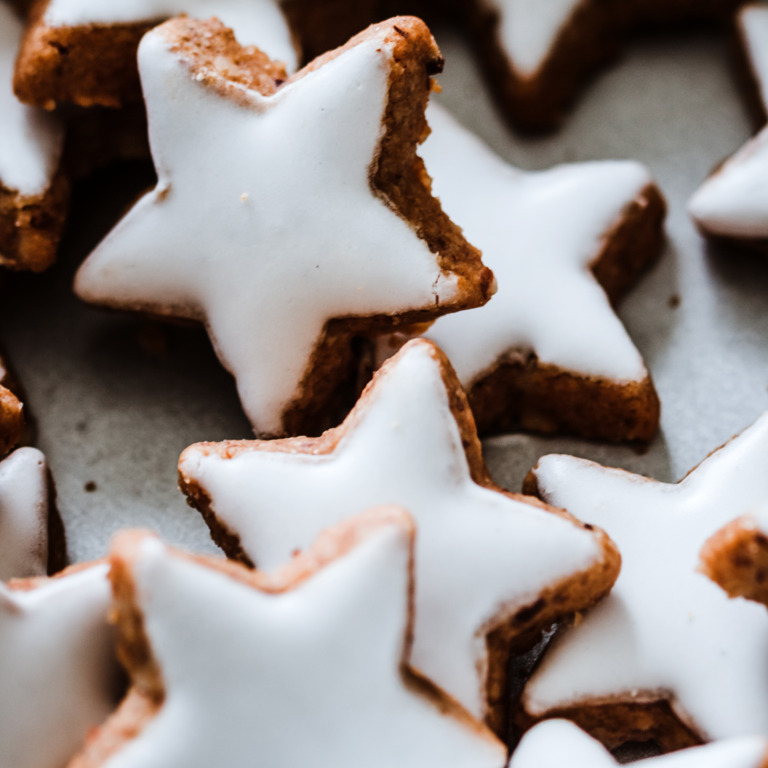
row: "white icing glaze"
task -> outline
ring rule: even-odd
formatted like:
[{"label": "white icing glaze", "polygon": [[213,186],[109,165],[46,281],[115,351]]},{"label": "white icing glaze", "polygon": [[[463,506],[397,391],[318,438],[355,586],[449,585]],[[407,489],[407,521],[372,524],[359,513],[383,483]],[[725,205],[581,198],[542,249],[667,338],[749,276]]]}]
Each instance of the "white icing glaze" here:
[{"label": "white icing glaze", "polygon": [[38,576],[45,575],[47,569],[48,547],[48,503],[47,468],[44,455],[34,448],[20,448],[0,463],[0,579],[7,580],[17,577]]},{"label": "white icing glaze", "polygon": [[410,510],[417,524],[416,565],[416,620],[412,664],[480,718],[485,712],[484,690],[488,659],[484,633],[536,600],[542,589],[599,563],[602,552],[592,535],[555,515],[474,484],[432,344],[418,340],[405,347],[393,364],[376,379],[375,388],[350,415],[350,428],[331,455],[311,455],[252,450],[226,460],[189,448],[180,464],[181,473],[204,488],[220,521],[239,536],[244,549],[257,565],[270,570],[287,559],[295,549],[308,547],[320,531],[369,507],[394,503]]},{"label": "white icing glaze", "polygon": [[466,238],[482,251],[484,263],[495,272],[499,286],[498,294],[484,307],[442,317],[425,334],[446,352],[466,389],[511,353],[533,350],[540,361],[582,375],[622,381],[643,380],[648,375],[641,358],[590,269],[604,239],[629,205],[652,180],[643,165],[631,162],[597,162],[563,166],[539,173],[525,173],[508,165],[433,102],[427,113],[432,132],[421,152],[433,181],[433,189],[450,217],[463,228]]},{"label": "white icing glaze", "polygon": [[485,4],[498,14],[499,22],[497,32],[498,39],[509,60],[510,65],[517,74],[524,77],[534,78],[547,59],[562,29],[566,27],[577,8],[582,4],[584,0],[484,0]]},{"label": "white icing glaze", "polygon": [[373,37],[268,97],[237,87],[240,102],[225,98],[191,77],[184,63],[170,51],[160,30],[144,37],[138,55],[149,116],[150,141],[159,177],[158,187],[138,203],[80,268],[75,290],[86,300],[205,320],[221,360],[235,376],[243,405],[258,432],[280,432],[282,411],[296,395],[308,361],[327,321],[332,317],[382,315],[429,307],[457,297],[456,277],[442,272],[425,242],[370,189],[369,169],[378,151],[391,62],[391,46]]},{"label": "white icing glaze", "polygon": [[114,652],[113,636],[106,619],[111,596],[105,564],[52,580],[28,592],[14,591],[0,583],[0,765],[16,768],[61,768],[79,747],[90,729],[102,723],[115,706],[114,696],[118,672]]},{"label": "white icing glaze", "polygon": [[273,59],[285,62],[289,71],[294,71],[299,63],[288,24],[276,0],[49,0],[42,22],[53,28],[93,24],[122,24],[148,22],[185,14],[203,19],[216,17],[229,27],[233,29],[239,42],[244,45],[257,45]]},{"label": "white icing glaze", "polygon": [[233,767],[261,765],[291,768],[310,763],[340,768],[445,766],[459,768],[502,768],[507,757],[503,745],[477,725],[449,716],[403,681],[401,669],[408,612],[410,540],[401,526],[391,525],[381,529],[295,588],[277,595],[264,594],[211,569],[169,553],[159,541],[148,539],[142,545],[134,568],[138,602],[154,657],[159,664],[167,695],[159,713],[141,733],[105,764],[106,768],[204,768],[225,764]]},{"label": "white icing glaze", "polygon": [[[718,236],[752,239],[768,238],[768,127],[742,149],[726,161],[699,189],[690,201],[689,210],[694,219],[706,233]],[[742,35],[764,105],[768,111],[768,4],[754,4],[742,10],[739,17]]]},{"label": "white icing glaze", "polygon": [[567,456],[544,456],[535,472],[544,499],[551,503],[564,506],[581,519],[605,528],[622,553],[622,571],[611,594],[547,653],[523,694],[525,707],[537,716],[554,707],[576,705],[587,700],[611,697],[641,701],[669,695],[676,714],[706,739],[768,733],[768,614],[763,606],[733,599],[697,570],[700,549],[708,538],[733,518],[768,500],[768,474],[765,470],[768,447],[768,414],[709,458],[677,485],[664,484]]},{"label": "white icing glaze", "polygon": [[62,148],[63,134],[59,124],[52,116],[39,109],[23,105],[17,100],[13,92],[12,83],[16,57],[23,30],[23,24],[6,4],[0,2],[0,185],[26,196],[43,194],[49,186],[58,166]]},{"label": "white icing glaze", "polygon": [[[615,768],[619,765],[605,748],[568,720],[549,720],[538,725],[526,733],[513,755],[509,764],[509,768],[602,768]],[[639,768],[763,768],[768,758],[768,740],[758,737],[725,740],[712,744],[683,750],[667,755],[645,759],[632,764]]]}]

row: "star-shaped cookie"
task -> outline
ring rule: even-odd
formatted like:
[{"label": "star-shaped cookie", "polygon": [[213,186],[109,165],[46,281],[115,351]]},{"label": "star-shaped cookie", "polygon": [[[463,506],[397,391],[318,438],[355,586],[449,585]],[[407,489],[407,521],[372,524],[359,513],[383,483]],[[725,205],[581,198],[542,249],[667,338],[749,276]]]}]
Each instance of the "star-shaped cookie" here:
[{"label": "star-shaped cookie", "polygon": [[16,768],[62,768],[81,746],[91,729],[101,724],[115,707],[119,695],[120,675],[114,651],[113,633],[106,620],[110,599],[106,564],[71,569],[56,578],[0,583],[0,766]]},{"label": "star-shaped cookie", "polygon": [[[509,768],[560,768],[567,765],[571,768],[616,768],[619,764],[603,746],[567,720],[548,720],[531,729],[524,737],[512,756]],[[650,758],[633,763],[638,768],[766,768],[768,764],[768,740],[759,736],[725,740],[709,745],[696,747],[676,752],[672,755]]]},{"label": "star-shaped cookie", "polygon": [[458,5],[464,12],[465,26],[472,34],[480,60],[484,64],[500,107],[513,122],[529,128],[551,128],[560,122],[566,109],[588,77],[617,54],[624,39],[636,28],[676,25],[693,20],[724,19],[745,0],[711,0],[704,2],[685,0],[640,0],[633,2],[618,0],[462,0]]},{"label": "star-shaped cookie", "polygon": [[496,297],[484,307],[439,319],[425,335],[438,344],[450,359],[468,396],[480,433],[507,432],[521,427],[548,432],[569,431],[594,439],[649,441],[658,429],[659,401],[641,357],[611,306],[656,256],[660,248],[665,204],[648,171],[639,163],[606,161],[561,166],[544,172],[527,173],[509,166],[433,101],[426,114],[432,131],[421,152],[433,181],[433,191],[470,241],[482,250],[484,263],[494,271],[500,285]]},{"label": "star-shaped cookie", "polygon": [[0,580],[6,581],[13,578],[39,576],[59,570],[66,562],[66,550],[63,527],[54,503],[50,476],[44,455],[36,449],[27,447],[18,449],[0,463]]},{"label": "star-shaped cookie", "polygon": [[71,768],[209,768],[216,765],[290,767],[312,764],[342,768],[374,767],[429,768],[503,768],[507,750],[492,734],[406,667],[411,609],[412,524],[404,511],[380,510],[327,533],[312,550],[272,575],[251,572],[241,566],[176,553],[151,536],[130,531],[117,537],[111,554],[118,632],[134,686],[122,707]]},{"label": "star-shaped cookie", "polygon": [[756,601],[768,606],[768,503],[763,503],[754,509],[729,523],[716,533],[705,544],[701,551],[702,571],[717,583],[732,597],[742,597]]},{"label": "star-shaped cookie", "polygon": [[59,169],[63,140],[61,127],[55,118],[41,110],[20,104],[12,89],[14,66],[23,32],[22,22],[8,5],[0,0],[0,264],[16,269],[43,270],[53,261],[63,225],[68,193],[67,184]]},{"label": "star-shaped cookie", "polygon": [[270,570],[307,545],[325,528],[375,505],[394,503],[409,509],[417,524],[414,666],[479,718],[484,718],[499,732],[505,728],[508,655],[557,618],[590,606],[609,590],[620,564],[611,543],[600,531],[585,528],[562,511],[542,507],[533,500],[505,493],[493,484],[486,470],[467,401],[444,355],[427,340],[413,340],[382,367],[342,426],[316,439],[206,443],[189,447],[178,463],[182,488],[209,523],[215,538],[231,556]]},{"label": "star-shaped cookie", "polygon": [[[768,249],[768,126],[744,147],[720,166],[704,183],[691,199],[689,210],[701,232],[708,237],[731,240],[762,249]],[[748,59],[764,112],[768,115],[768,3],[750,3],[738,15],[738,27],[741,41]]]},{"label": "star-shaped cookie", "polygon": [[400,17],[367,29],[346,46],[317,60],[277,89],[258,60],[251,74],[269,95],[226,78],[229,61],[242,80],[244,53],[220,25],[179,19],[156,28],[142,40],[139,59],[149,116],[150,143],[160,179],[156,189],[140,200],[80,268],[75,289],[85,301],[205,322],[222,363],[235,375],[242,403],[257,433],[268,435],[305,432],[324,416],[323,404],[339,395],[339,384],[351,376],[351,336],[358,331],[389,328],[400,322],[416,322],[485,302],[492,290],[492,275],[429,193],[415,144],[427,132],[423,116],[432,72],[441,68],[440,54],[424,23],[414,18]]},{"label": "star-shaped cookie", "polygon": [[99,105],[113,107],[141,98],[136,63],[136,51],[141,37],[151,28],[163,20],[184,14],[200,19],[216,17],[233,29],[240,43],[257,46],[272,58],[283,63],[290,72],[296,71],[298,55],[289,25],[278,0],[108,0],[42,0],[34,5],[19,57],[14,84],[17,94],[25,103],[48,106],[61,102],[72,102],[82,106]]},{"label": "star-shaped cookie", "polygon": [[666,484],[572,457],[555,455],[543,457],[529,478],[528,487],[549,503],[563,505],[582,520],[603,527],[619,546],[623,568],[611,594],[576,626],[564,633],[546,655],[524,691],[522,703],[530,719],[565,715],[612,746],[627,740],[655,739],[668,749],[708,740],[768,733],[768,614],[762,606],[732,599],[698,570],[700,550],[709,537],[735,516],[768,501],[768,414],[713,454],[677,484]]}]

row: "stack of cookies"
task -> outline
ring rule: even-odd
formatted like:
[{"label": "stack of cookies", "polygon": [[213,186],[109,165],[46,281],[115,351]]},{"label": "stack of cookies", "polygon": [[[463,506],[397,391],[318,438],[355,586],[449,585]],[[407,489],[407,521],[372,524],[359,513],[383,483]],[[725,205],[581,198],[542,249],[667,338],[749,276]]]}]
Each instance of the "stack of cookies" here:
[{"label": "stack of cookies", "polygon": [[[725,88],[742,82],[763,127],[768,109],[768,3],[736,1],[456,0],[443,5],[389,0],[121,0],[108,4],[87,0],[0,1],[0,262],[6,269],[4,323],[14,375],[0,366],[0,638],[4,651],[0,768],[140,768],[321,764],[537,768],[566,762],[596,768],[651,752],[650,765],[768,768],[768,413],[762,416],[765,382],[745,400],[718,389],[724,437],[743,427],[727,415],[755,405],[753,424],[716,451],[718,428],[702,411],[682,430],[687,380],[665,362],[705,303],[710,323],[738,278],[709,270],[690,295],[669,285],[674,268],[731,259],[759,289],[768,237],[768,128],[726,160],[708,154],[706,132],[687,138],[713,172],[686,186],[672,183],[682,162],[666,146],[659,166],[572,145],[571,128],[592,98],[603,98],[619,126],[643,95],[630,91],[613,104],[605,68],[623,46],[642,37],[645,61],[669,51],[689,78],[699,51],[733,46],[733,70],[715,58]],[[581,133],[614,148],[624,139],[593,120]],[[701,463],[676,484],[677,467],[690,443]],[[725,361],[745,352],[740,336],[717,339]],[[543,164],[536,160],[545,144],[579,163]],[[474,90],[472,45],[488,90]],[[524,466],[521,493],[508,478],[510,466]],[[759,379],[764,354],[743,363]],[[626,147],[654,144],[637,129]],[[666,231],[685,254],[665,252]],[[626,327],[616,309],[627,296]],[[485,114],[504,138],[494,142]]]}]

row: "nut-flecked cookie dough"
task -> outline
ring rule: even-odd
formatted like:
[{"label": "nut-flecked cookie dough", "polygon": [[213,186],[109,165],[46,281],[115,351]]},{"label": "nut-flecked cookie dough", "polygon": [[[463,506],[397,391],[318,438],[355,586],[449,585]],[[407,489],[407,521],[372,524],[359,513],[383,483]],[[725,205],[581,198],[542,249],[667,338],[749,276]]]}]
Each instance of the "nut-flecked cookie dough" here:
[{"label": "nut-flecked cookie dough", "polygon": [[184,14],[204,19],[216,17],[233,29],[242,45],[256,45],[272,58],[283,63],[291,72],[296,69],[299,56],[289,25],[278,0],[107,0],[37,0],[33,6],[17,64],[14,84],[17,95],[26,103],[50,108],[63,101],[87,107],[96,105],[118,107],[141,97],[136,61],[136,52],[142,36],[150,29],[167,18]]}]

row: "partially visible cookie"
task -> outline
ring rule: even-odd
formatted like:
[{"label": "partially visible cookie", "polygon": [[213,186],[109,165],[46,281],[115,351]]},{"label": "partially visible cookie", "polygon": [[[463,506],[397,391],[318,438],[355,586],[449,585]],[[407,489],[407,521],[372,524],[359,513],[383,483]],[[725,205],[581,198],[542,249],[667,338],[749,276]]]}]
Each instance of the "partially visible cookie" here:
[{"label": "partially visible cookie", "polygon": [[4,360],[0,356],[0,456],[6,454],[22,437],[25,428],[24,407],[18,395],[18,387]]},{"label": "partially visible cookie", "polygon": [[768,503],[738,518],[725,526],[711,537],[705,544],[701,552],[701,563],[702,571],[725,590],[732,597],[742,597],[768,605]]},{"label": "partially visible cookie", "polygon": [[101,724],[115,707],[120,695],[121,677],[115,654],[113,633],[107,622],[110,595],[106,564],[75,567],[52,579],[33,579],[0,584],[0,758],[0,765],[15,768],[62,768],[81,746],[93,728]]},{"label": "partially visible cookie", "polygon": [[[768,250],[768,126],[744,147],[718,167],[690,200],[689,210],[701,232],[708,237],[727,240],[762,250]],[[756,90],[759,95],[764,114],[768,115],[768,2],[752,2],[738,14],[738,28],[740,39],[750,66]]]},{"label": "partially visible cookie", "polygon": [[525,725],[549,717],[567,717],[611,747],[627,741],[654,740],[665,749],[675,749],[700,742],[754,734],[768,735],[768,611],[752,602],[732,600],[699,570],[700,551],[705,542],[735,515],[768,503],[768,417],[766,413],[756,423],[711,455],[677,484],[667,484],[568,456],[544,456],[530,476],[526,487],[548,503],[563,505],[582,520],[603,527],[615,541],[622,555],[622,569],[612,593],[578,624],[562,633],[546,654],[525,688],[522,700]]},{"label": "partially visible cookie", "polygon": [[493,292],[493,276],[429,192],[429,180],[415,149],[428,130],[423,116],[433,75],[442,69],[442,57],[428,29],[418,18],[401,17],[370,27],[341,48],[316,60],[283,84],[274,64],[253,49],[242,49],[220,23],[177,19],[156,28],[144,37],[139,54],[154,159],[159,173],[158,187],[142,198],[88,258],[76,276],[76,291],[86,302],[204,322],[223,365],[234,374],[243,405],[258,435],[314,434],[329,424],[328,405],[339,399],[354,372],[353,337],[483,304]]},{"label": "partially visible cookie", "polygon": [[[660,410],[655,387],[640,355],[611,307],[657,256],[663,239],[664,200],[645,166],[631,162],[597,162],[567,165],[531,174],[509,166],[433,101],[427,113],[432,131],[421,151],[437,197],[471,242],[482,250],[484,263],[495,272],[500,287],[497,295],[484,307],[438,319],[425,334],[446,352],[467,394],[479,431],[486,434],[524,429],[545,432],[572,432],[592,439],[649,441],[658,429]],[[382,339],[378,352],[400,346],[407,335]]]},{"label": "partially visible cookie", "polygon": [[411,622],[413,524],[403,511],[390,509],[373,512],[325,533],[310,550],[269,575],[215,559],[185,555],[140,532],[125,532],[115,539],[110,557],[121,657],[132,678],[132,689],[120,709],[91,740],[85,752],[69,764],[69,768],[209,768],[220,765],[294,768],[305,765],[384,768],[504,768],[506,747],[408,666]]},{"label": "partially visible cookie", "polygon": [[64,101],[88,107],[95,105],[116,107],[141,98],[136,61],[136,52],[142,36],[151,28],[169,17],[185,14],[199,18],[217,17],[234,30],[240,43],[257,46],[292,71],[296,69],[299,57],[291,32],[278,0],[108,0],[37,0],[33,6],[16,68],[15,84],[16,94],[26,103],[50,107]]},{"label": "partially visible cookie", "polygon": [[745,0],[452,0],[471,34],[479,58],[486,70],[492,90],[502,110],[513,123],[533,129],[551,128],[561,122],[567,109],[589,76],[617,54],[627,35],[636,28],[654,25],[686,24],[693,20],[708,19],[724,20]]},{"label": "partially visible cookie", "polygon": [[0,463],[0,581],[21,577],[40,576],[60,570],[66,563],[66,546],[63,526],[56,507],[52,481],[44,455],[35,448],[19,448]]},{"label": "partially visible cookie", "polygon": [[309,545],[320,531],[375,505],[394,503],[409,509],[416,523],[416,615],[412,664],[497,733],[506,732],[509,697],[508,661],[513,652],[529,649],[553,622],[590,607],[609,591],[619,569],[619,557],[610,540],[599,530],[582,525],[565,512],[499,489],[488,475],[467,400],[445,356],[430,341],[412,340],[379,370],[344,423],[315,439],[301,438],[273,441],[231,441],[193,445],[182,454],[179,465],[181,487],[208,522],[213,536],[230,556],[269,570]]},{"label": "partially visible cookie", "polygon": [[[526,734],[512,755],[508,768],[560,768],[565,765],[571,768],[616,768],[619,764],[605,748],[570,722],[562,720],[548,720],[536,726]],[[710,745],[691,748],[670,755],[645,759],[632,763],[639,768],[768,768],[768,739],[758,736],[724,740]]]},{"label": "partially visible cookie", "polygon": [[57,120],[41,110],[20,104],[14,93],[12,86],[14,66],[23,30],[22,22],[8,5],[0,1],[0,264],[13,269],[40,271],[49,266],[54,259],[64,223],[68,197],[68,184],[59,167],[63,143],[63,132]]}]

